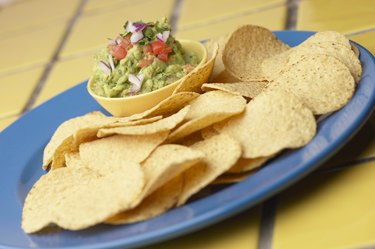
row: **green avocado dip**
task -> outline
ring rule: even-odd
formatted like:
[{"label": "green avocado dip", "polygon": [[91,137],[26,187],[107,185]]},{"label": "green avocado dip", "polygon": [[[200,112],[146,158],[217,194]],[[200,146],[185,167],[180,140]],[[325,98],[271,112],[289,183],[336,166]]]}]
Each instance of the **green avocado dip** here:
[{"label": "green avocado dip", "polygon": [[171,35],[171,28],[165,17],[161,21],[145,23],[141,22],[126,22],[124,26],[126,33],[119,35],[115,40],[110,40],[108,46],[96,55],[94,64],[92,78],[93,82],[92,89],[97,95],[113,98],[131,96],[150,92],[163,87],[181,78],[190,72],[199,64],[199,60],[195,54],[184,53],[180,43]]}]

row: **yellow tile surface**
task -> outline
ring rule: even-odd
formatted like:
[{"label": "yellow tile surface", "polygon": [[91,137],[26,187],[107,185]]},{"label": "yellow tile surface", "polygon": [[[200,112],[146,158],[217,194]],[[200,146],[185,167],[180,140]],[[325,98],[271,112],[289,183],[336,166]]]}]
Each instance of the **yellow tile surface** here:
[{"label": "yellow tile surface", "polygon": [[368,28],[375,27],[375,1],[371,0],[359,0],[355,1],[351,0],[306,0],[301,2],[298,12],[297,25],[297,29],[302,30],[311,30],[315,31],[328,30],[335,30],[344,33],[350,33]]},{"label": "yellow tile surface", "polygon": [[7,34],[12,31],[30,32],[31,29],[35,29],[37,25],[45,24],[49,22],[54,21],[58,19],[63,22],[70,18],[74,13],[78,6],[79,0],[66,0],[62,1],[56,0],[34,0],[30,1],[23,1],[17,4],[11,5],[1,10],[0,15],[0,35],[5,33]]},{"label": "yellow tile surface", "polygon": [[176,33],[176,37],[182,39],[204,40],[208,38],[213,37],[224,35],[231,33],[234,29],[240,25],[245,24],[254,24],[264,26],[272,30],[280,30],[284,29],[285,22],[286,18],[286,7],[283,6],[274,8],[264,11],[225,20],[219,21],[196,28],[188,29],[183,31],[179,31]]},{"label": "yellow tile surface", "polygon": [[42,67],[34,69],[2,77],[0,77],[0,97],[1,101],[0,110],[0,117],[12,115],[20,113],[24,107],[32,93],[43,71]]},{"label": "yellow tile surface", "polygon": [[84,13],[103,12],[112,10],[115,8],[122,8],[120,7],[135,5],[144,2],[149,1],[151,0],[105,0],[107,1],[99,0],[88,0],[84,7],[83,11]]},{"label": "yellow tile surface", "polygon": [[375,156],[375,140],[373,139],[375,136],[375,115],[372,115],[371,118],[352,139],[349,143],[342,148],[336,155],[325,164],[322,168],[327,167],[331,167],[339,165],[346,164],[358,161],[362,159],[370,157]]},{"label": "yellow tile surface", "polygon": [[9,117],[0,119],[0,132],[10,125],[11,124],[16,120],[17,120],[18,116],[11,116],[13,117]]},{"label": "yellow tile surface", "polygon": [[237,249],[256,249],[258,240],[259,232],[260,212],[260,208],[256,207],[242,213],[241,214],[212,226],[188,235],[155,245],[142,248],[145,249],[189,249],[193,248],[202,249],[226,249],[230,248]]},{"label": "yellow tile surface", "polygon": [[56,63],[51,72],[45,84],[36,101],[35,105],[38,105],[52,97],[53,97],[67,89],[74,86],[79,83],[89,78],[93,61],[93,55],[88,55],[81,57],[67,60]]},{"label": "yellow tile surface", "polygon": [[178,29],[182,29],[195,25],[199,23],[206,23],[212,20],[219,19],[229,16],[235,16],[241,13],[245,13],[251,11],[259,9],[272,5],[285,3],[287,1],[281,0],[246,0],[248,1],[240,0],[221,0],[213,1],[191,0],[183,1],[179,19],[178,20]]},{"label": "yellow tile surface", "polygon": [[375,31],[371,31],[371,32],[364,33],[359,35],[351,36],[349,38],[354,41],[357,42],[368,49],[372,54],[375,54]]},{"label": "yellow tile surface", "polygon": [[62,57],[81,52],[85,52],[102,47],[107,44],[107,38],[114,37],[118,34],[124,32],[123,25],[128,20],[136,20],[153,21],[161,18],[165,16],[169,17],[175,0],[163,0],[163,4],[156,0],[145,1],[131,6],[122,7],[112,11],[100,14],[83,16],[79,19],[68,40],[62,52]]},{"label": "yellow tile surface", "polygon": [[60,41],[65,30],[65,25],[47,25],[19,36],[5,38],[0,40],[0,52],[1,56],[0,63],[0,75],[20,68],[29,66],[42,65],[48,62],[52,56]]},{"label": "yellow tile surface", "polygon": [[299,248],[309,249],[356,248],[361,248],[366,245],[375,244],[375,213],[374,209],[375,201],[375,196],[371,193],[375,186],[375,162],[370,162],[332,173],[328,173],[312,176],[298,184],[282,194],[278,199],[279,203],[275,226],[273,244],[273,249],[282,249],[286,248],[290,249]]}]

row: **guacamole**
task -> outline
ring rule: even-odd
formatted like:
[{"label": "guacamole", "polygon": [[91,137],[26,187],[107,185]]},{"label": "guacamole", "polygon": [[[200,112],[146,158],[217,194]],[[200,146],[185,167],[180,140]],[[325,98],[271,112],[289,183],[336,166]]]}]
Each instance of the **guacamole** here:
[{"label": "guacamole", "polygon": [[96,94],[106,97],[123,97],[146,93],[156,90],[169,84],[181,78],[187,74],[199,64],[199,60],[195,54],[189,54],[184,52],[179,42],[170,34],[171,28],[166,18],[153,23],[133,22],[128,22],[124,24],[125,33],[120,35],[114,40],[110,40],[108,46],[99,52],[95,57],[95,62],[93,68],[93,84],[92,89]]}]

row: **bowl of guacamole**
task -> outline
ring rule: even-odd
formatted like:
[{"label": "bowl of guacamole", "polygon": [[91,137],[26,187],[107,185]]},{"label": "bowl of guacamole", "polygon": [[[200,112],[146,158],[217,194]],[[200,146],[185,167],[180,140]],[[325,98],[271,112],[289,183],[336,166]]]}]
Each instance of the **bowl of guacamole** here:
[{"label": "bowl of guacamole", "polygon": [[124,26],[124,33],[119,35],[114,39],[109,39],[108,45],[95,55],[92,73],[87,86],[88,92],[106,109],[115,116],[127,116],[132,114],[141,112],[155,105],[165,98],[172,94],[179,82],[196,68],[205,63],[207,56],[207,52],[204,46],[200,43],[195,41],[181,40],[177,41],[171,33],[171,27],[166,18],[159,21],[146,23],[141,21],[135,22],[126,22]]}]

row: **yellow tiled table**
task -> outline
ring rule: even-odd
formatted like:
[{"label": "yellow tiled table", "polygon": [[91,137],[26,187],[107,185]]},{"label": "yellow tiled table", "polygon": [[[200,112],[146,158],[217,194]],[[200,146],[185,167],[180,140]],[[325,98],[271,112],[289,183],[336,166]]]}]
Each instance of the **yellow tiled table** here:
[{"label": "yellow tiled table", "polygon": [[[36,106],[65,90],[88,78],[94,53],[105,43],[107,37],[112,37],[121,30],[125,20],[153,20],[165,16],[171,17],[178,38],[201,40],[227,34],[237,26],[246,23],[258,24],[274,30],[281,30],[295,27],[301,30],[336,30],[347,34],[351,39],[360,43],[375,54],[375,0],[266,0],[229,0],[209,1],[187,0],[111,0],[107,1],[95,0],[20,0],[0,10],[0,95],[2,103],[0,107],[0,129],[4,129],[27,110]],[[375,172],[375,115],[353,139],[347,146],[321,168],[321,172],[315,173],[294,186],[275,197],[274,201],[255,207],[227,220],[188,235],[145,248],[216,248],[328,248],[357,248],[365,246],[375,247],[375,216],[373,195]],[[343,167],[344,169],[328,172],[333,167]]]}]

